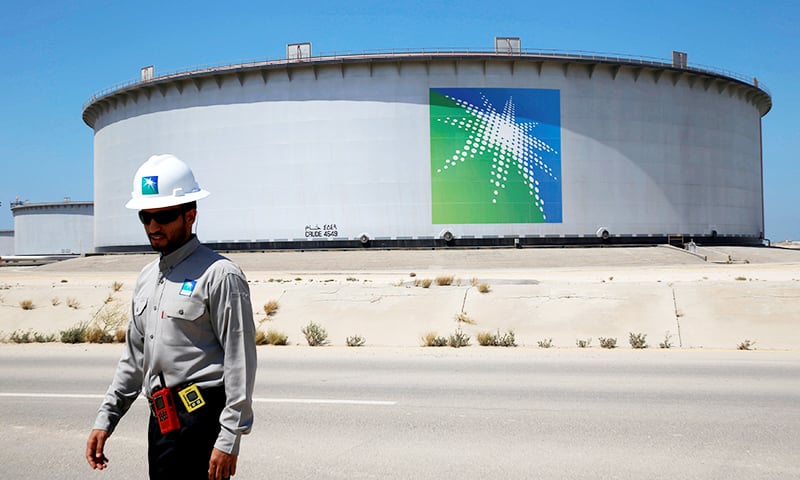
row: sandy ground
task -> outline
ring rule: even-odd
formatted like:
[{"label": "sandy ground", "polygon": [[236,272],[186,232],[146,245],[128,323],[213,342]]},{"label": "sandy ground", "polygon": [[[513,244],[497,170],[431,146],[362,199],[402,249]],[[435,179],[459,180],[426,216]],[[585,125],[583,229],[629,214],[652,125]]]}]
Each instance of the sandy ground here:
[{"label": "sandy ground", "polygon": [[[629,348],[629,332],[646,334],[649,346],[656,347],[670,334],[673,347],[732,349],[746,339],[754,341],[757,349],[800,350],[800,250],[781,248],[699,248],[696,255],[671,247],[633,247],[629,248],[565,248],[314,251],[232,253],[227,256],[241,265],[249,279],[256,322],[262,331],[275,330],[287,335],[291,344],[306,345],[301,329],[313,321],[326,328],[332,345],[345,345],[347,336],[361,335],[369,346],[419,346],[426,332],[448,337],[459,327],[455,315],[463,312],[476,323],[462,325],[475,346],[478,332],[514,332],[518,345],[537,348],[538,342],[551,338],[553,347],[576,348],[577,339],[591,339],[591,348],[599,348],[599,337],[616,338],[618,347]],[[0,336],[6,339],[14,332],[57,333],[81,323],[102,324],[118,317],[126,321],[132,286],[141,267],[156,258],[154,254],[89,256],[38,267],[0,266]],[[280,305],[276,315],[267,318],[262,306],[273,299]],[[436,285],[436,277],[454,276],[451,286]],[[415,280],[435,280],[429,288],[415,286]],[[491,291],[481,294],[475,284],[486,283]],[[24,310],[20,302],[30,300],[35,308]]]}]

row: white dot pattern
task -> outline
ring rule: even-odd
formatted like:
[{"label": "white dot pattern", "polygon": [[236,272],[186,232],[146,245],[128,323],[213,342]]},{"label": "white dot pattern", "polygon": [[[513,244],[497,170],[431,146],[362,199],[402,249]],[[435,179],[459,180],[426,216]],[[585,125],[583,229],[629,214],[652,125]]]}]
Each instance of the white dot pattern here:
[{"label": "white dot pattern", "polygon": [[515,117],[515,107],[512,96],[506,100],[502,113],[498,113],[485,96],[481,94],[483,105],[479,107],[461,99],[446,95],[471,115],[472,119],[446,117],[437,120],[468,132],[469,136],[462,148],[454,153],[437,171],[454,167],[468,158],[474,159],[476,155],[490,154],[492,158],[491,170],[486,173],[491,184],[495,187],[492,191],[492,203],[496,204],[510,175],[515,174],[521,176],[535,204],[544,217],[544,201],[539,194],[538,175],[546,175],[557,181],[558,179],[553,170],[538,152],[559,153],[533,133],[539,122],[519,122]]}]

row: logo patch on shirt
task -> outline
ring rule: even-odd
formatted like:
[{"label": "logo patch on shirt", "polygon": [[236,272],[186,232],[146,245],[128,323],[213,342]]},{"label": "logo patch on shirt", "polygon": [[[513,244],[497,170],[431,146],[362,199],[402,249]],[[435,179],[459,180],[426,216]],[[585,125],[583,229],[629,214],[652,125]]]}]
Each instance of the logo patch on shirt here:
[{"label": "logo patch on shirt", "polygon": [[142,195],[153,195],[159,193],[158,186],[158,176],[143,176],[142,179],[142,190],[141,188]]},{"label": "logo patch on shirt", "polygon": [[183,284],[179,293],[180,295],[185,296],[191,296],[196,285],[197,281],[195,280],[186,279]]}]

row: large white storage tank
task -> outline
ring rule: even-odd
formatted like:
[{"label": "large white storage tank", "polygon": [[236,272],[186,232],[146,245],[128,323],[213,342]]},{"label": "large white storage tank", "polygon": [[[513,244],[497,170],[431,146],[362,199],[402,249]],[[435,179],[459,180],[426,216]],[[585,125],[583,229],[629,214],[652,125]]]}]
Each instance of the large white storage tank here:
[{"label": "large white storage tank", "polygon": [[515,51],[387,54],[300,58],[221,67],[162,76],[143,71],[144,80],[94,96],[84,109],[83,118],[95,131],[95,247],[100,251],[126,250],[147,244],[135,214],[125,209],[135,169],[152,154],[173,153],[189,163],[202,187],[213,193],[199,204],[199,235],[202,241],[229,248],[251,248],[379,245],[491,245],[557,243],[626,243],[663,242],[673,236],[728,243],[758,243],[764,237],[760,121],[772,106],[769,93],[755,81],[686,65],[684,56],[671,63],[619,58],[523,53]]}]

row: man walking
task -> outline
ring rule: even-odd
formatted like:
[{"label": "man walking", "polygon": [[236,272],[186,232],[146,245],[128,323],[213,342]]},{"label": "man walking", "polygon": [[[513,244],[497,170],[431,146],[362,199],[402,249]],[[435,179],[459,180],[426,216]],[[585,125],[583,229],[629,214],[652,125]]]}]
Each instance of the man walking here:
[{"label": "man walking", "polygon": [[235,474],[241,437],[250,431],[253,422],[252,395],[256,367],[255,330],[248,284],[240,268],[231,261],[201,245],[192,229],[197,215],[196,202],[210,194],[199,187],[189,166],[171,154],[151,156],[136,172],[131,199],[125,207],[137,210],[152,248],[160,253],[160,258],[146,266],[138,277],[132,300],[132,318],[128,326],[126,345],[87,442],[86,459],[93,469],[105,469],[108,464],[104,446],[117,424],[143,390],[151,405],[148,445],[150,479],[224,479]]}]

